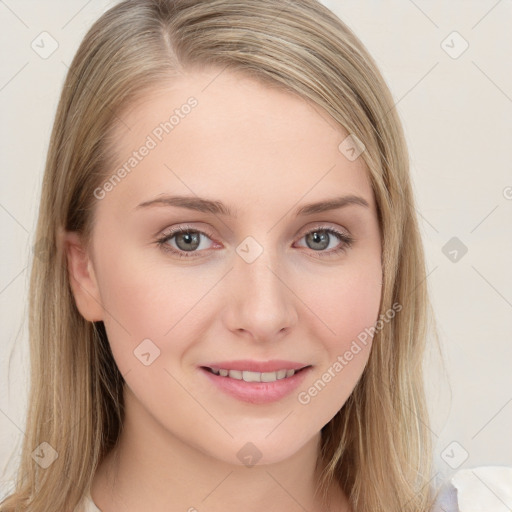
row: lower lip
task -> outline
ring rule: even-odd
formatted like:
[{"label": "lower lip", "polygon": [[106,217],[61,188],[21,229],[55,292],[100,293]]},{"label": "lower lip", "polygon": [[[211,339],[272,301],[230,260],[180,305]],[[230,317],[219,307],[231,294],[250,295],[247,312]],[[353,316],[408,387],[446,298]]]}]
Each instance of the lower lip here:
[{"label": "lower lip", "polygon": [[219,389],[239,400],[255,404],[264,404],[278,401],[293,392],[303,381],[307,374],[313,368],[310,366],[301,370],[290,377],[270,382],[248,382],[218,375],[215,374],[204,368],[200,368],[201,372],[205,374]]}]

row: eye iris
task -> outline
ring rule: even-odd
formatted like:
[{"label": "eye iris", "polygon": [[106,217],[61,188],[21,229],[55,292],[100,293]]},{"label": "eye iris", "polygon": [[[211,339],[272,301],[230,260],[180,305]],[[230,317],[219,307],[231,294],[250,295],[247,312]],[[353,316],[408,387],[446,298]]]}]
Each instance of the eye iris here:
[{"label": "eye iris", "polygon": [[[184,232],[186,233],[180,233],[175,235],[176,239],[176,244],[181,250],[188,251],[196,250],[200,243],[200,234],[198,233]],[[180,241],[185,239],[185,246],[181,246]]]},{"label": "eye iris", "polygon": [[[328,247],[329,243],[329,234],[325,231],[314,231],[305,236],[309,247],[313,249],[324,249]],[[309,243],[311,240],[314,246],[312,248]],[[315,247],[316,244],[320,244],[320,247],[317,246]]]}]

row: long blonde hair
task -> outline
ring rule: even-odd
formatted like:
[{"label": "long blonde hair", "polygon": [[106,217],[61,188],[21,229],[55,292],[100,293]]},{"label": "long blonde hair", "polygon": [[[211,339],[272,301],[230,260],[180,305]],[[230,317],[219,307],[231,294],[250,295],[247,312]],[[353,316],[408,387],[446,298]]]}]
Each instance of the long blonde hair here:
[{"label": "long blonde hair", "polygon": [[[180,68],[211,65],[236,71],[305,98],[328,112],[336,123],[365,143],[364,158],[375,195],[381,229],[383,278],[380,314],[400,303],[402,310],[376,333],[368,364],[347,402],[321,431],[321,476],[318,489],[323,492],[336,480],[346,493],[355,512],[385,511],[426,512],[434,500],[428,486],[432,471],[432,453],[423,377],[423,359],[431,308],[428,298],[424,257],[409,174],[409,159],[402,128],[390,91],[366,48],[343,22],[316,0],[125,0],[104,13],[86,34],[70,67],[63,88],[50,141],[42,190],[30,284],[29,325],[31,364],[31,384],[25,434],[15,488],[0,506],[1,511],[53,512],[57,510],[73,510],[91,484],[97,466],[117,442],[123,423],[123,378],[114,361],[102,322],[88,323],[77,310],[70,287],[66,259],[57,233],[63,229],[80,232],[88,241],[92,230],[95,201],[94,191],[112,169],[113,156],[109,149],[113,127],[122,108],[170,80]],[[59,455],[47,469],[35,462],[34,449],[52,454],[50,447]]]}]

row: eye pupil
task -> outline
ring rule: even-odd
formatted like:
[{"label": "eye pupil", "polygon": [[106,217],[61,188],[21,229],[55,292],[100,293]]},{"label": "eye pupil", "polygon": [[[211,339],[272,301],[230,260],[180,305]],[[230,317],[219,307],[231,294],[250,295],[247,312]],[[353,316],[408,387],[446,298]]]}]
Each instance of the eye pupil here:
[{"label": "eye pupil", "polygon": [[[200,243],[200,234],[198,233],[184,232],[186,233],[180,233],[176,235],[176,244],[181,250],[190,251],[196,250]],[[180,242],[182,239],[185,240],[185,246],[181,246]]]},{"label": "eye pupil", "polygon": [[[322,250],[328,247],[329,243],[329,236],[325,230],[323,231],[314,231],[305,236],[309,246],[309,241],[312,241],[314,247],[309,247],[313,249],[318,249]],[[316,246],[316,244],[320,244],[320,247]]]}]

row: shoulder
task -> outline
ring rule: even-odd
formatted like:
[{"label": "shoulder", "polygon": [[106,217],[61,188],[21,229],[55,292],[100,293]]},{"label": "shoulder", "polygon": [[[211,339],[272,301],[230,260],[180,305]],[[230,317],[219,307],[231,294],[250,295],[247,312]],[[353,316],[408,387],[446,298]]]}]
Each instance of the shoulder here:
[{"label": "shoulder", "polygon": [[506,512],[512,510],[512,467],[504,466],[480,466],[472,468],[459,470],[448,479],[443,482],[436,491],[436,500],[432,512],[479,512],[483,510],[487,512]]}]

